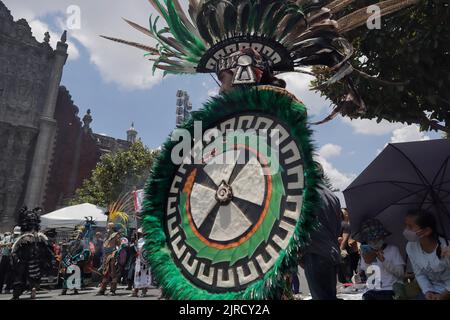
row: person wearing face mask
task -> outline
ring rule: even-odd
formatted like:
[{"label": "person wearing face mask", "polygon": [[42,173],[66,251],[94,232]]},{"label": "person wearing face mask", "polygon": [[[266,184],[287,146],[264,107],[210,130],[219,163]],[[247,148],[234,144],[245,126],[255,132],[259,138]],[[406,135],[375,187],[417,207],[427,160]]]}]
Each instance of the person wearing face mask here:
[{"label": "person wearing face mask", "polygon": [[405,228],[403,235],[408,241],[406,248],[407,253],[412,265],[415,276],[423,295],[418,299],[437,300],[450,300],[450,259],[448,255],[449,246],[447,240],[437,234],[437,227],[435,218],[432,214],[422,210],[415,210],[407,213],[405,220]]},{"label": "person wearing face mask", "polygon": [[361,269],[366,272],[368,278],[367,285],[368,289],[363,295],[363,300],[393,300],[394,294],[393,287],[395,283],[401,283],[403,280],[405,263],[397,246],[385,243],[385,240],[390,234],[379,220],[375,219],[370,219],[363,224],[361,230],[362,239],[364,243],[361,247],[361,252],[362,256],[361,263]]}]

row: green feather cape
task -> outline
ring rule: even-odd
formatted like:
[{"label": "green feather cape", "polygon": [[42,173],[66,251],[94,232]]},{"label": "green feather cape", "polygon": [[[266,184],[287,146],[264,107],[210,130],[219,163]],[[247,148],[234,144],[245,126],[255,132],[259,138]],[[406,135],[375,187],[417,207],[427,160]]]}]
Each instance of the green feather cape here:
[{"label": "green feather cape", "polygon": [[243,291],[217,294],[208,292],[195,286],[184,277],[172,258],[171,253],[167,245],[167,237],[164,230],[164,219],[169,190],[178,167],[171,162],[171,151],[177,142],[168,141],[164,144],[161,154],[155,162],[151,171],[151,175],[145,189],[145,196],[143,214],[143,224],[149,260],[154,276],[161,287],[165,296],[174,299],[187,300],[212,299],[219,300],[242,299],[279,299],[283,291],[284,282],[283,275],[292,267],[298,265],[298,252],[309,242],[309,235],[315,225],[313,210],[318,201],[316,186],[319,181],[313,161],[313,147],[311,141],[311,132],[307,125],[307,113],[304,105],[285,94],[271,90],[255,88],[238,90],[214,98],[206,104],[202,110],[193,113],[192,118],[182,126],[193,134],[193,121],[202,121],[204,128],[208,128],[219,121],[238,113],[245,111],[253,111],[275,116],[291,128],[290,133],[298,145],[304,162],[305,176],[304,202],[300,218],[295,233],[286,250],[282,251],[274,267],[265,275],[264,279],[256,282]]}]

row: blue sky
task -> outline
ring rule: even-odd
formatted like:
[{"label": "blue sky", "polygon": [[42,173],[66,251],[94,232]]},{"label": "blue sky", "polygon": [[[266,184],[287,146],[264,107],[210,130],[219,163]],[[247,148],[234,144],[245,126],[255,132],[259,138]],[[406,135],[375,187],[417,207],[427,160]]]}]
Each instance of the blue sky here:
[{"label": "blue sky", "polygon": [[[69,30],[70,57],[65,67],[62,82],[69,90],[75,103],[80,109],[80,119],[90,107],[94,121],[92,125],[94,132],[106,134],[118,138],[125,138],[127,129],[133,121],[139,136],[148,147],[156,148],[165,140],[175,125],[175,93],[179,89],[188,91],[195,109],[199,108],[211,95],[217,93],[217,85],[209,75],[181,76],[171,76],[161,79],[161,75],[152,76],[152,64],[144,59],[144,52],[109,42],[98,37],[99,34],[123,37],[137,41],[150,41],[121,21],[121,17],[125,17],[145,25],[152,10],[146,0],[121,1],[117,0],[40,0],[2,0],[10,9],[15,19],[26,18],[30,23],[34,35],[39,41],[43,41],[43,32],[50,30],[53,46],[65,27],[68,16],[67,11],[70,5],[76,5],[80,8],[81,18],[81,29]],[[337,187],[343,189],[371,162],[387,143],[439,138],[437,133],[421,133],[416,126],[407,127],[399,124],[392,124],[385,122],[378,124],[374,121],[350,121],[346,119],[338,118],[326,124],[314,127],[314,138],[318,151],[318,156],[330,178]],[[284,76],[288,83],[288,88],[308,106],[311,119],[316,120],[323,118],[331,111],[330,104],[317,94],[308,90],[309,79],[297,74],[289,74]]]}]

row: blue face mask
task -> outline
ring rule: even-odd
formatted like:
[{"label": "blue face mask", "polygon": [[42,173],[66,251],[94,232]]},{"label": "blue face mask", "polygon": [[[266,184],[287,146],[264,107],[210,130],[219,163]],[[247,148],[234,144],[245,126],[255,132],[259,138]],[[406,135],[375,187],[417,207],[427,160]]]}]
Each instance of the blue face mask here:
[{"label": "blue face mask", "polygon": [[363,255],[364,253],[364,255],[369,253],[373,251],[372,247],[366,244],[362,244],[361,247],[361,251]]}]

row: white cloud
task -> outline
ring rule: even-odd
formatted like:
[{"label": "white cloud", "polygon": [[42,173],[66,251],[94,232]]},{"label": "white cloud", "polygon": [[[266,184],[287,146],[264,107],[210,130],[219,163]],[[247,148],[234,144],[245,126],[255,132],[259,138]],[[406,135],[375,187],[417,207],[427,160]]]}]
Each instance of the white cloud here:
[{"label": "white cloud", "polygon": [[[399,128],[394,130],[390,139],[390,143],[398,143],[418,141],[425,141],[430,140],[430,137],[423,132],[420,131],[420,127],[417,125],[411,125],[409,126],[403,126]],[[387,142],[382,149],[377,149],[376,154],[379,155],[388,144]]]},{"label": "white cloud", "polygon": [[[50,44],[52,48],[56,48],[56,44],[61,39],[61,35],[51,30],[48,25],[39,20],[33,20],[28,22],[31,28],[33,36],[40,42],[42,42],[45,36],[45,33],[48,31],[50,35]],[[80,54],[78,49],[74,43],[70,41],[67,41],[68,47],[68,53],[69,55],[68,60],[75,60],[79,58]]]},{"label": "white cloud", "polygon": [[341,172],[327,159],[320,154],[315,157],[315,160],[319,162],[322,166],[326,175],[327,175],[331,182],[334,188],[342,191],[356,178],[355,174]]},{"label": "white cloud", "polygon": [[410,126],[405,126],[405,127],[394,130],[393,134],[391,138],[391,143],[399,143],[404,142],[421,141],[430,140],[430,137],[425,134],[425,133],[420,131],[420,127],[417,125],[412,125]]},{"label": "white cloud", "polygon": [[[68,39],[75,39],[86,48],[89,54],[91,63],[97,67],[104,80],[109,83],[114,83],[125,89],[148,89],[161,81],[162,73],[158,72],[156,76],[152,76],[152,64],[144,57],[145,51],[143,51],[108,41],[99,37],[99,35],[108,35],[153,45],[153,40],[130,27],[121,18],[126,17],[147,27],[150,14],[155,12],[152,6],[147,1],[141,0],[137,1],[81,0],[44,0],[40,1],[30,0],[4,0],[5,4],[11,11],[15,19],[24,18],[30,21],[34,21],[34,27],[42,29],[43,25],[42,20],[52,14],[55,19],[53,23],[61,29],[52,31],[57,34],[66,29],[65,22],[67,18],[66,11],[69,6],[76,5],[81,8],[81,30],[68,30]],[[35,30],[38,37],[43,38],[42,30]],[[73,56],[77,55],[76,49],[70,49]],[[53,37],[56,41],[60,37]]]},{"label": "white cloud", "polygon": [[297,73],[286,73],[278,76],[280,78],[286,81],[287,85],[287,89],[291,92],[300,100],[304,103],[308,111],[308,115],[312,116],[316,116],[320,115],[325,111],[330,111],[331,102],[320,96],[320,93],[310,90],[310,82],[315,78],[309,75]]},{"label": "white cloud", "polygon": [[349,125],[353,128],[355,133],[367,135],[373,135],[380,136],[384,135],[389,134],[395,130],[404,126],[398,123],[391,123],[385,120],[383,120],[379,123],[376,122],[376,120],[360,119],[350,119],[346,117],[341,117],[342,122]]},{"label": "white cloud", "polygon": [[319,149],[318,153],[315,157],[315,160],[321,163],[325,173],[328,177],[334,187],[342,191],[352,182],[356,175],[342,172],[333,165],[329,160],[329,158],[334,157],[341,156],[343,148],[341,146],[333,144],[326,144]]},{"label": "white cloud", "polygon": [[326,159],[329,159],[330,157],[337,156],[341,155],[342,151],[342,147],[338,145],[332,144],[326,144],[319,149],[319,155]]}]

